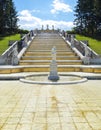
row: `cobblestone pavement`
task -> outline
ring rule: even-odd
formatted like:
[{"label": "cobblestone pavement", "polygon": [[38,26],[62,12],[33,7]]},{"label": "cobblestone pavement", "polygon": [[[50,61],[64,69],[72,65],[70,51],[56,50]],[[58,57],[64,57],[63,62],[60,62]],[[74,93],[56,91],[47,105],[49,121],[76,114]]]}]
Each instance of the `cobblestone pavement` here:
[{"label": "cobblestone pavement", "polygon": [[101,80],[90,80],[87,82],[79,84],[65,85],[39,85],[22,83],[22,82],[16,80],[16,81],[12,80],[14,81],[0,81],[0,130],[101,130]]}]

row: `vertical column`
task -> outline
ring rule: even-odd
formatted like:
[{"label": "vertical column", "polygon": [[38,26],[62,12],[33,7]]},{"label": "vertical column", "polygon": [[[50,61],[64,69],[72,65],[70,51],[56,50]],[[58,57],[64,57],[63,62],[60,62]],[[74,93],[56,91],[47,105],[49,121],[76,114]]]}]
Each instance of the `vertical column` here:
[{"label": "vertical column", "polygon": [[18,56],[17,45],[16,43],[15,45],[12,49],[12,65],[18,65],[18,61],[19,63],[18,59],[17,54]]},{"label": "vertical column", "polygon": [[50,73],[48,77],[49,80],[55,81],[59,80],[59,76],[57,72],[57,68],[56,57],[56,47],[53,47],[52,50],[51,54],[52,52],[52,61],[50,65]]},{"label": "vertical column", "polygon": [[91,53],[86,44],[84,44],[85,54],[84,58],[83,59],[84,64],[90,64],[90,57]]},{"label": "vertical column", "polygon": [[54,25],[52,25],[52,29],[54,32]]},{"label": "vertical column", "polygon": [[41,29],[43,32],[44,28],[44,27],[43,24]]},{"label": "vertical column", "polygon": [[47,29],[45,30],[49,30],[49,25],[47,23]]},{"label": "vertical column", "polygon": [[71,35],[71,47],[74,47],[74,37],[75,36]]}]

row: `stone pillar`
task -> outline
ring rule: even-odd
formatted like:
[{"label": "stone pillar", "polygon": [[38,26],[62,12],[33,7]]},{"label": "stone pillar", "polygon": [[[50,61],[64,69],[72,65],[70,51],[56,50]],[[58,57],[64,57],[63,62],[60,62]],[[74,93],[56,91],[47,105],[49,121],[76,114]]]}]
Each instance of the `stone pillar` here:
[{"label": "stone pillar", "polygon": [[68,35],[66,31],[65,34],[65,39],[68,40]]},{"label": "stone pillar", "polygon": [[40,30],[44,30],[44,26],[42,24],[42,29]]},{"label": "stone pillar", "polygon": [[83,59],[84,64],[90,64],[90,57],[91,53],[86,44],[84,44],[85,54],[84,58]]},{"label": "stone pillar", "polygon": [[28,39],[32,40],[32,31],[30,31],[29,36],[30,38]]},{"label": "stone pillar", "polygon": [[56,47],[53,47],[52,50],[52,61],[50,65],[50,73],[48,77],[49,80],[55,81],[59,80],[59,76],[57,72],[57,68],[56,57]]},{"label": "stone pillar", "polygon": [[47,29],[45,30],[49,30],[49,25],[47,23]]},{"label": "stone pillar", "polygon": [[16,44],[13,49],[12,52],[13,52],[12,55],[12,65],[18,65],[19,60],[18,59],[17,54],[18,56],[17,45],[18,44]]},{"label": "stone pillar", "polygon": [[54,32],[54,25],[52,25],[52,29]]},{"label": "stone pillar", "polygon": [[56,47],[54,46],[51,51],[52,55],[52,60],[55,60],[56,62]]},{"label": "stone pillar", "polygon": [[62,36],[65,37],[65,31],[63,29],[62,34]]},{"label": "stone pillar", "polygon": [[75,36],[71,35],[71,47],[74,47],[74,37]]},{"label": "stone pillar", "polygon": [[22,41],[22,47],[26,47],[27,46],[28,38],[27,33],[26,35]]}]

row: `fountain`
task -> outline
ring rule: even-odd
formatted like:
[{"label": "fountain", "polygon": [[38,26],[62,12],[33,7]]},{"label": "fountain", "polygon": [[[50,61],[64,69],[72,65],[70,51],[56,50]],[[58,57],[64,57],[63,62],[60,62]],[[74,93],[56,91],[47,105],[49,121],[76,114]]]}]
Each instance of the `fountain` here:
[{"label": "fountain", "polygon": [[56,55],[56,47],[54,46],[51,51],[52,60],[50,64],[50,73],[48,74],[42,73],[44,74],[40,73],[42,74],[36,74],[25,76],[25,77],[20,79],[20,81],[21,81],[25,83],[38,84],[48,84],[55,85],[70,84],[81,83],[87,81],[87,79],[77,75],[69,74],[70,73],[66,74],[59,74],[59,76],[57,70]]}]

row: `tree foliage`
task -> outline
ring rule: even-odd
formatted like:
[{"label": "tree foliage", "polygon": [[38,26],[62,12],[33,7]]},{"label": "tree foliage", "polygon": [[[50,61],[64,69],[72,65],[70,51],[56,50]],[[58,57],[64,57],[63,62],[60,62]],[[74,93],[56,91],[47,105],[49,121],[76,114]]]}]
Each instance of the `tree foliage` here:
[{"label": "tree foliage", "polygon": [[14,2],[11,0],[0,0],[0,32],[1,36],[2,34],[6,35],[4,34],[10,34],[15,33],[18,28],[17,23],[18,21],[16,7],[15,9]]},{"label": "tree foliage", "polygon": [[78,0],[77,3],[76,7],[75,8],[75,14],[76,18],[74,22],[76,26],[75,29],[76,32],[81,34],[88,35],[94,37],[92,36],[100,35],[101,33],[101,0]]}]

